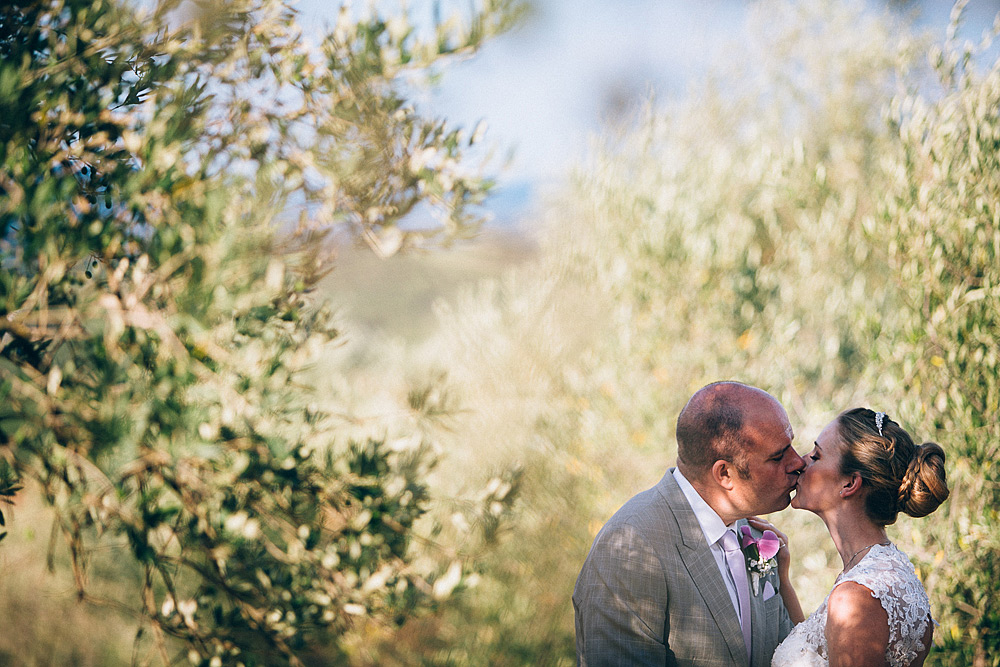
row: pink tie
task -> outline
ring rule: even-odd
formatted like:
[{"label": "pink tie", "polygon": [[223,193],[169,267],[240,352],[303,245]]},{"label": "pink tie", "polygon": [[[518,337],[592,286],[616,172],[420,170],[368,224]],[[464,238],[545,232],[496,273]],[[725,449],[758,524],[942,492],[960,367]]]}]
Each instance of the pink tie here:
[{"label": "pink tie", "polygon": [[736,534],[731,530],[727,530],[720,540],[721,545],[725,554],[727,565],[734,582],[739,603],[740,619],[747,653],[749,661],[751,653],[751,621],[750,612],[749,589],[745,558],[739,547],[739,542]]}]

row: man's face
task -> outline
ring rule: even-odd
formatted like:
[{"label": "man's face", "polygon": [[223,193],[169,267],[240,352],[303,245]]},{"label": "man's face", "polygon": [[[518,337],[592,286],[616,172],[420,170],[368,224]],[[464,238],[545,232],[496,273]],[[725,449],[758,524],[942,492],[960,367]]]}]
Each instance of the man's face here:
[{"label": "man's face", "polygon": [[734,488],[730,497],[735,507],[745,512],[747,516],[775,512],[788,506],[791,492],[797,483],[798,475],[805,467],[805,463],[792,447],[793,432],[784,409],[775,401],[768,401],[761,409],[752,411],[751,417],[744,422],[744,433],[746,444],[749,479],[739,475],[733,476]]}]

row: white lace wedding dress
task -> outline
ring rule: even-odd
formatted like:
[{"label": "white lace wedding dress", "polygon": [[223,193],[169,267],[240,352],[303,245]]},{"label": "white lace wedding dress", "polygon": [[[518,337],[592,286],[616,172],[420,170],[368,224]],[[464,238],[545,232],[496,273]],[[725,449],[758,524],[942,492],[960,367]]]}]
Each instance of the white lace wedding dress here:
[{"label": "white lace wedding dress", "polygon": [[[849,571],[838,576],[834,587],[845,581],[856,582],[870,589],[887,613],[889,626],[889,641],[886,652],[887,663],[892,667],[905,667],[911,664],[923,649],[922,640],[931,617],[927,595],[907,556],[893,545],[876,545]],[[772,667],[828,667],[828,661],[825,631],[829,594],[819,608],[803,622],[797,625],[776,650],[772,659]]]}]

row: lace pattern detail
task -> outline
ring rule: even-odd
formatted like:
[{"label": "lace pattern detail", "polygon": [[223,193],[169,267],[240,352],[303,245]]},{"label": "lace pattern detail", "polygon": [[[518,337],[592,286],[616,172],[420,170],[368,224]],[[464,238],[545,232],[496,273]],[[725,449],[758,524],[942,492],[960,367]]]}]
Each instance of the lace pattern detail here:
[{"label": "lace pattern detail", "polygon": [[[922,641],[930,615],[930,607],[926,593],[908,557],[893,545],[875,545],[855,567],[838,577],[834,587],[845,581],[852,581],[867,587],[887,612],[890,635],[885,657],[890,667],[907,667],[916,659],[923,647]],[[825,631],[829,594],[819,608],[802,623],[798,624],[776,650],[772,660],[772,667],[827,667],[828,661]]]}]

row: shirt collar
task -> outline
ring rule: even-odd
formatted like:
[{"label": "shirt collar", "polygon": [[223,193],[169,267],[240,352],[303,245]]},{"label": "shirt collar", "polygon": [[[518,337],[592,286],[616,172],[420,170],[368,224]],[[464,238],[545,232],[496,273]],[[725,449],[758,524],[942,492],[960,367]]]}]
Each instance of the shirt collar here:
[{"label": "shirt collar", "polygon": [[678,468],[674,468],[672,473],[686,499],[691,507],[709,545],[714,545],[728,529],[736,530],[736,523],[726,526],[718,514],[708,504],[684,476]]}]

